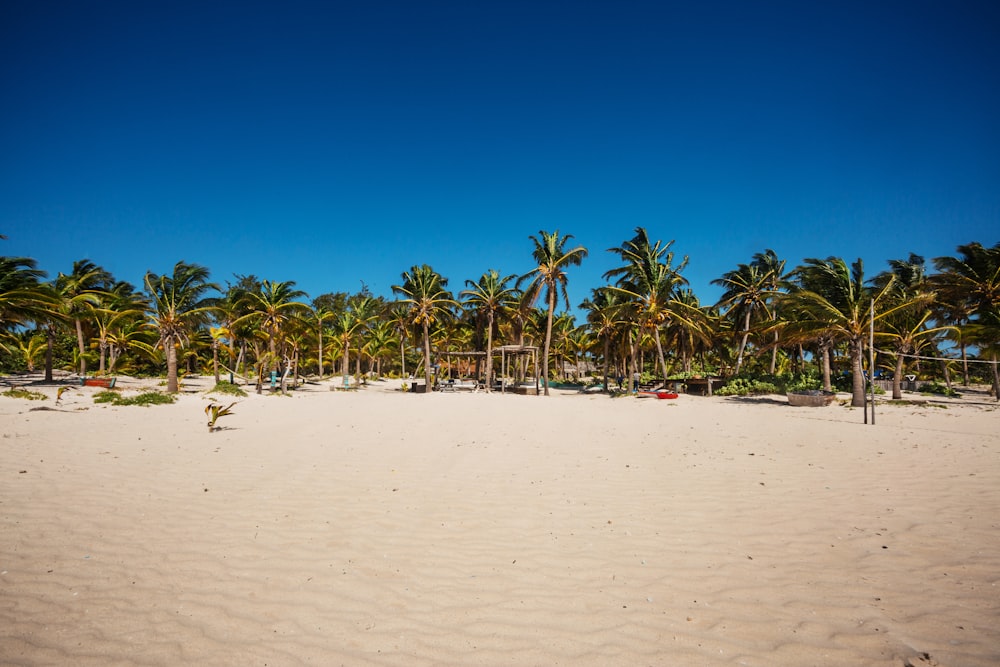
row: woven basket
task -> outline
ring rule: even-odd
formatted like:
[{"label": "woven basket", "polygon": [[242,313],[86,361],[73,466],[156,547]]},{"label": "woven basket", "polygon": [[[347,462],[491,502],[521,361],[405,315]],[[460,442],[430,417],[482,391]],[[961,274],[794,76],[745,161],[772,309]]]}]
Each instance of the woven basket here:
[{"label": "woven basket", "polygon": [[831,404],[836,398],[835,392],[828,392],[820,390],[808,390],[804,391],[789,392],[787,395],[789,405],[797,407],[823,407]]}]

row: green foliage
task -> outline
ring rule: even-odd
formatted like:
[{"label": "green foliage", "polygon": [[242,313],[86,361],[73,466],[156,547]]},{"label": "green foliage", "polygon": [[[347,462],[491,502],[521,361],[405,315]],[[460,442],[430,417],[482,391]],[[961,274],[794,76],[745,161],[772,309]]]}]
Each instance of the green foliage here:
[{"label": "green foliage", "polygon": [[794,391],[815,390],[822,388],[822,381],[820,377],[814,373],[798,373],[779,376],[780,377],[787,377],[788,381],[784,385],[784,392]]},{"label": "green foliage", "polygon": [[18,388],[12,388],[2,394],[3,395],[12,398],[17,398],[31,400],[47,400],[48,396],[42,393]]},{"label": "green foliage", "polygon": [[775,375],[764,373],[744,373],[729,380],[717,393],[724,396],[741,396],[767,394],[782,394],[791,391],[809,390],[821,388],[822,382],[815,373],[783,373]]},{"label": "green foliage", "polygon": [[247,393],[239,386],[227,381],[221,381],[208,393],[217,393],[231,395],[239,397],[246,397]]},{"label": "green foliage", "polygon": [[94,396],[95,403],[109,403],[116,406],[130,406],[134,405],[143,406],[171,404],[175,402],[175,397],[170,395],[158,392],[146,392],[134,396],[126,397],[115,391],[102,391]]},{"label": "green foliage", "polygon": [[780,393],[777,385],[764,380],[740,377],[736,377],[731,380],[723,387],[717,391],[718,395],[727,396],[742,396]]},{"label": "green foliage", "polygon": [[920,386],[919,389],[920,393],[938,395],[956,398],[960,398],[961,394],[941,383],[935,382],[931,383],[926,383]]},{"label": "green foliage", "polygon": [[113,390],[105,390],[94,395],[94,402],[99,404],[106,403],[115,403],[120,396],[119,393]]}]

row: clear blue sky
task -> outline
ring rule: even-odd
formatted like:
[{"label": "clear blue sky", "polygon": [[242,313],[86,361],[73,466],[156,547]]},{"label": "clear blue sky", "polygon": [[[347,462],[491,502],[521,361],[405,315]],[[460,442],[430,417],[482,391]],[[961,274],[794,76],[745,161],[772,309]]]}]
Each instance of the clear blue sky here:
[{"label": "clear blue sky", "polygon": [[557,228],[590,250],[590,257],[569,273],[573,306],[601,284],[615,257],[608,252],[641,225],[691,259],[685,274],[704,304],[720,295],[708,282],[769,247],[794,266],[806,257],[863,258],[871,275],[912,251],[930,257],[952,253],[961,242],[1000,242],[1000,3],[988,1],[814,2],[521,1],[183,2],[156,3],[6,0],[0,7],[0,229],[0,254],[33,256],[51,277],[85,256],[138,286],[145,271],[168,272],[178,259],[207,265],[221,284],[237,273],[296,283],[310,294],[359,290],[362,280],[381,295],[413,264],[430,263],[456,292],[489,268],[520,274],[531,269],[529,234]]}]

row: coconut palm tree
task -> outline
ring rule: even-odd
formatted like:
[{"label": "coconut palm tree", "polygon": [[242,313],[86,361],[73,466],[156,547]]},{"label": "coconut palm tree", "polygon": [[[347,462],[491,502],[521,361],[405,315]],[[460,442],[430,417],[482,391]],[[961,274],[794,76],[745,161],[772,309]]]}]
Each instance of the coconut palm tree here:
[{"label": "coconut palm tree", "polygon": [[516,279],[516,275],[501,277],[498,271],[490,269],[476,282],[467,279],[466,284],[469,288],[461,292],[460,296],[465,297],[465,304],[485,320],[486,340],[486,393],[491,391],[493,372],[492,358],[494,334],[498,317],[502,315],[516,304],[518,293],[515,287],[507,285]]},{"label": "coconut palm tree", "polygon": [[852,374],[852,407],[866,406],[865,381],[862,372],[862,353],[864,341],[868,338],[871,317],[877,324],[897,313],[914,306],[913,300],[894,301],[890,298],[895,279],[880,287],[871,288],[865,285],[863,262],[859,259],[849,267],[841,258],[831,257],[825,260],[810,258],[792,272],[796,287],[783,298],[783,303],[789,310],[791,320],[783,331],[794,341],[821,341],[825,344],[843,341],[848,344]]},{"label": "coconut palm tree", "polygon": [[532,255],[537,267],[518,279],[518,289],[523,281],[528,281],[523,293],[528,302],[533,303],[544,293],[547,305],[547,314],[543,354],[543,369],[544,395],[549,396],[549,358],[552,335],[552,324],[556,303],[560,294],[568,311],[570,306],[567,288],[568,278],[566,274],[566,267],[580,265],[589,252],[582,245],[568,250],[565,245],[574,237],[570,235],[561,236],[557,230],[553,232],[539,231],[539,237],[529,236],[534,245]]},{"label": "coconut palm tree", "polygon": [[311,310],[311,321],[316,325],[317,339],[317,359],[319,379],[321,382],[324,377],[323,342],[323,335],[326,322],[331,321],[335,314],[320,303],[319,305],[314,299]]},{"label": "coconut palm tree", "polygon": [[[753,256],[752,264],[758,267],[767,277],[765,282],[766,288],[763,304],[765,311],[771,322],[777,322],[780,314],[777,308],[778,299],[787,285],[788,277],[785,272],[786,262],[778,257],[774,250],[767,249],[762,253],[757,253]],[[771,375],[775,374],[779,347],[779,331],[776,327],[772,332],[773,337],[771,349],[771,359],[769,371]]]},{"label": "coconut palm tree", "polygon": [[63,300],[66,313],[73,322],[75,327],[78,345],[80,367],[79,372],[81,376],[86,376],[86,345],[83,328],[84,319],[89,317],[91,309],[99,305],[101,292],[113,284],[113,279],[108,272],[88,259],[74,261],[71,274],[59,273],[54,284],[56,291]]},{"label": "coconut palm tree", "polygon": [[627,320],[622,317],[623,308],[625,304],[624,298],[619,292],[606,287],[592,288],[592,298],[584,301],[580,306],[581,310],[585,311],[588,324],[592,332],[603,344],[603,391],[608,393],[611,355],[611,346],[612,340],[620,336],[623,325],[627,325]]},{"label": "coconut palm tree", "polygon": [[97,331],[97,337],[100,354],[98,372],[103,374],[106,370],[106,363],[111,344],[110,339],[113,332],[124,327],[126,322],[143,320],[148,304],[142,294],[136,291],[131,283],[120,281],[106,291],[99,294],[99,303],[92,310],[92,318]]},{"label": "coconut palm tree", "polygon": [[447,289],[447,280],[425,263],[419,267],[415,265],[401,276],[402,284],[392,286],[393,292],[404,296],[402,303],[408,304],[411,322],[421,327],[422,333],[425,380],[428,392],[432,387],[430,352],[430,326],[449,314],[451,308],[459,306]]},{"label": "coconut palm tree", "polygon": [[260,289],[246,292],[244,296],[244,304],[248,312],[233,323],[238,326],[245,322],[253,324],[266,335],[271,362],[271,371],[277,371],[282,357],[278,348],[282,340],[285,326],[293,318],[308,311],[309,307],[296,299],[306,296],[305,292],[295,289],[295,281],[279,282],[262,280]]},{"label": "coconut palm tree", "polygon": [[336,316],[332,322],[332,332],[335,339],[339,341],[341,348],[342,373],[345,378],[350,374],[350,354],[351,342],[356,338],[356,334],[363,325],[363,322],[358,318],[357,314],[354,310],[349,308]]},{"label": "coconut palm tree", "polygon": [[391,353],[397,343],[394,337],[395,333],[393,323],[387,320],[377,320],[368,329],[368,335],[361,351],[368,356],[372,363],[374,371],[377,377],[382,377],[382,360]]},{"label": "coconut palm tree", "polygon": [[377,319],[384,308],[380,299],[372,296],[365,286],[363,290],[349,299],[349,307],[358,323],[356,330],[357,338],[356,343],[359,353],[356,357],[355,362],[356,375],[360,378],[362,371],[363,351],[366,336],[370,327]]},{"label": "coconut palm tree", "polygon": [[[29,322],[36,321],[42,322],[55,317],[59,302],[48,286],[43,285],[39,280],[47,275],[38,268],[34,259],[20,257],[0,257],[0,335],[6,335]],[[0,349],[4,349],[3,340],[0,338]]]},{"label": "coconut palm tree", "polygon": [[[664,244],[659,240],[652,244],[645,228],[637,227],[633,238],[624,242],[620,247],[607,250],[618,255],[624,265],[604,273],[605,279],[617,278],[616,284],[608,289],[617,290],[630,304],[629,312],[637,330],[634,341],[637,345],[643,333],[652,333],[663,379],[667,377],[665,356],[659,330],[675,315],[674,307],[678,290],[688,282],[680,275],[689,260],[686,256],[675,268],[673,264],[674,253],[670,250],[673,241]],[[633,362],[632,375],[638,371]]]},{"label": "coconut palm tree", "polygon": [[[750,264],[739,264],[736,269],[725,273],[721,278],[712,281],[712,284],[722,286],[724,291],[717,304],[716,308],[725,308],[727,317],[733,320],[742,319],[742,335],[738,348],[735,371],[738,375],[743,364],[744,354],[751,332],[751,320],[760,313],[770,319],[769,303],[779,293],[778,289],[781,283],[784,262],[779,260],[773,250],[768,249],[763,253],[757,253]],[[775,344],[772,355],[772,369],[777,348]]]},{"label": "coconut palm tree", "polygon": [[35,260],[22,257],[0,257],[0,351],[10,352],[10,347],[4,342],[14,343],[10,336],[12,331],[31,322],[39,324],[45,329],[47,342],[45,358],[45,380],[52,382],[53,351],[57,326],[66,321],[62,309],[62,301],[50,284],[43,283],[39,280],[45,277],[45,272],[38,269]]},{"label": "coconut palm tree", "polygon": [[148,312],[150,323],[159,336],[158,345],[163,347],[167,368],[167,391],[174,394],[179,390],[177,366],[177,348],[186,344],[197,328],[207,323],[211,314],[215,309],[216,299],[205,296],[211,291],[218,290],[218,286],[208,281],[209,269],[196,264],[190,264],[180,261],[175,265],[171,275],[159,275],[149,272],[144,277],[146,294],[150,304]]},{"label": "coconut palm tree", "polygon": [[392,304],[387,307],[387,316],[393,327],[398,337],[398,345],[400,357],[401,371],[401,377],[407,377],[406,366],[406,341],[408,337],[411,323],[409,317],[409,311],[405,304]]},{"label": "coconut palm tree", "polygon": [[969,322],[962,327],[963,337],[979,346],[982,353],[992,360],[993,390],[995,396],[1000,402],[1000,374],[997,367],[997,362],[1000,355],[1000,294],[1000,242],[989,249],[976,242],[958,246],[959,257],[937,257],[933,261],[938,273],[930,278],[931,285],[937,290],[939,301],[970,313]]}]

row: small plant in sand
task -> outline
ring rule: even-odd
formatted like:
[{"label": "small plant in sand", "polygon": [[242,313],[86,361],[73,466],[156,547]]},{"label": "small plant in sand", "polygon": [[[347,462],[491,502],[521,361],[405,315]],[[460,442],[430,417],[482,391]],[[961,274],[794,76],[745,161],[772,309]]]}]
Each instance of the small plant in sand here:
[{"label": "small plant in sand", "polygon": [[59,404],[64,393],[70,390],[70,387],[63,386],[58,388],[55,403]]},{"label": "small plant in sand", "polygon": [[17,398],[31,400],[47,400],[48,396],[42,393],[18,388],[13,388],[3,393],[3,395],[12,398]]},{"label": "small plant in sand", "polygon": [[207,425],[210,433],[216,430],[215,424],[218,419],[228,415],[233,414],[232,409],[237,404],[236,402],[224,407],[219,404],[211,404],[205,407],[205,413],[210,418]]},{"label": "small plant in sand", "polygon": [[108,403],[114,404],[119,397],[119,393],[112,390],[104,390],[106,391],[101,391],[95,394],[93,398],[94,402],[99,404]]},{"label": "small plant in sand", "polygon": [[208,393],[218,393],[242,397],[246,397],[247,393],[237,385],[227,381],[221,381]]}]

